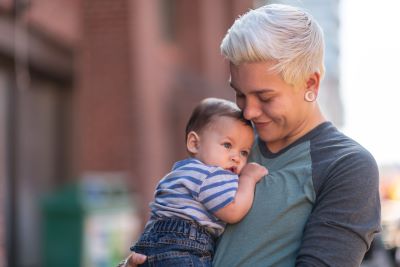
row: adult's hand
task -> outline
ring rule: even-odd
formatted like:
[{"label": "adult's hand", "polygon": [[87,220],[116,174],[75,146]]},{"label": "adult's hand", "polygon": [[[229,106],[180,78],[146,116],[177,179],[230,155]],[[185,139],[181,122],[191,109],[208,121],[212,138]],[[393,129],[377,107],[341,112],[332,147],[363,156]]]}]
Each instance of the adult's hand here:
[{"label": "adult's hand", "polygon": [[137,267],[138,264],[142,264],[146,261],[147,257],[145,255],[133,252],[124,260],[120,263],[119,263],[117,267]]}]

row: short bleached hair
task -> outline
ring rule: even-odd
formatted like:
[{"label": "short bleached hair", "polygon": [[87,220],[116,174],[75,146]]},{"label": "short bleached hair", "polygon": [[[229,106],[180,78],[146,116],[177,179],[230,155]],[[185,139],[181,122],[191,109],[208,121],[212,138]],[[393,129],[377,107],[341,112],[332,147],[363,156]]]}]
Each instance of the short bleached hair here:
[{"label": "short bleached hair", "polygon": [[270,4],[250,11],[237,19],[228,31],[221,44],[221,53],[231,62],[236,65],[243,63],[266,62],[274,62],[274,66],[273,70],[278,72],[286,83],[294,85],[298,85],[305,82],[309,75],[313,73],[319,73],[322,80],[325,71],[324,64],[324,39],[322,29],[313,17],[302,9],[286,5],[276,4]]}]

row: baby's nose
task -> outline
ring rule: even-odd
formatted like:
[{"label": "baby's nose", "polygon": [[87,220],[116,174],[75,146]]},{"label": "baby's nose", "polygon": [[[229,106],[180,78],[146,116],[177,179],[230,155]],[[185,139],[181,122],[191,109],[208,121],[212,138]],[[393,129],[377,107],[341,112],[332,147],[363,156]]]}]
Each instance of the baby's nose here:
[{"label": "baby's nose", "polygon": [[231,160],[235,162],[239,162],[240,159],[239,154],[240,153],[232,153],[231,158]]}]

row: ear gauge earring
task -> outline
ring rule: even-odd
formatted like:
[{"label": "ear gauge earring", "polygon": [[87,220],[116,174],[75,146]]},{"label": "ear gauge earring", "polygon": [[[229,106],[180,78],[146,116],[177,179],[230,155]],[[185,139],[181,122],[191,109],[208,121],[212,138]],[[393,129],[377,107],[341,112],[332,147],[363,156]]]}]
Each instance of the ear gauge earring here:
[{"label": "ear gauge earring", "polygon": [[307,90],[304,96],[305,101],[310,102],[311,102],[315,101],[316,97],[314,92],[309,90],[308,92]]}]

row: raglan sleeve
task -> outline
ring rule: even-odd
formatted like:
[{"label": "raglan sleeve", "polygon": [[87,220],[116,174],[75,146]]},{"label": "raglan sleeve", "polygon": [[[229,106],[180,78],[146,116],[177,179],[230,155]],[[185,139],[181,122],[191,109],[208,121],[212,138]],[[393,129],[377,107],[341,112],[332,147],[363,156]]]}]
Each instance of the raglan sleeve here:
[{"label": "raglan sleeve", "polygon": [[316,199],[313,209],[304,229],[302,243],[296,261],[296,267],[327,266],[335,266],[346,267],[359,266],[376,233],[380,231],[380,212],[379,179],[378,167],[372,155],[367,150],[359,150],[337,158],[326,168],[325,177],[320,177],[324,180],[316,187]]}]

